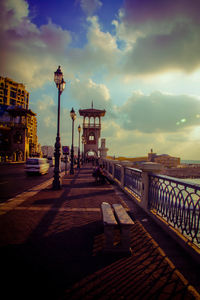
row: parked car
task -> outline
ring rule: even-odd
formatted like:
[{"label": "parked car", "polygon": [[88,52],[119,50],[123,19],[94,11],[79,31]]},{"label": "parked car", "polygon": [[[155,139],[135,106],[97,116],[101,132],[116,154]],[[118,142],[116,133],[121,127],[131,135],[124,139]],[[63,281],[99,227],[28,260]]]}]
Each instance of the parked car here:
[{"label": "parked car", "polygon": [[49,169],[49,164],[47,159],[45,158],[28,158],[26,162],[25,170],[27,174],[35,173],[42,174],[42,175],[48,173]]}]

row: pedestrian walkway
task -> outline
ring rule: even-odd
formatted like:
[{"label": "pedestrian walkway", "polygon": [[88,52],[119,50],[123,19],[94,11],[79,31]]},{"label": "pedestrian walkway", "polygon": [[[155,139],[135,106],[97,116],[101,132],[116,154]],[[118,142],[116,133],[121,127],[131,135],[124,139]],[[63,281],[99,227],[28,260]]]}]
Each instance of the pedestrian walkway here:
[{"label": "pedestrian walkway", "polygon": [[[101,185],[95,184],[91,165],[85,165],[73,175],[64,175],[62,189],[57,191],[51,190],[51,185],[47,186],[37,193],[33,193],[29,198],[25,197],[24,200],[6,210],[6,203],[1,208],[4,212],[0,217],[0,252],[2,261],[1,266],[1,274],[3,274],[1,294],[5,294],[4,299],[50,299],[54,300],[91,299],[200,299],[197,288],[181,274],[152,236],[155,231],[153,226],[145,215],[114,185],[109,184]],[[131,257],[117,254],[107,254],[103,253],[104,236],[100,210],[100,206],[103,201],[113,204],[120,203],[128,210],[135,223],[131,233],[131,242],[132,252]],[[162,245],[166,246],[163,241],[165,234],[161,234],[158,229],[156,234]],[[168,248],[173,247],[174,243],[169,244],[171,240],[168,236]],[[119,236],[116,231],[116,240]],[[193,270],[196,275],[197,270]],[[185,260],[181,261],[180,266]]]}]

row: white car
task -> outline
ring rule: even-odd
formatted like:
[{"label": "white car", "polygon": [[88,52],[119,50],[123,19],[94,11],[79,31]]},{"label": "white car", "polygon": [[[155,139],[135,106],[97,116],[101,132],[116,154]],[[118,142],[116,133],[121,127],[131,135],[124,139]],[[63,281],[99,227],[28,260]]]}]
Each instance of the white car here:
[{"label": "white car", "polygon": [[26,162],[25,170],[27,174],[36,173],[40,174],[44,174],[48,173],[49,169],[49,164],[47,159],[45,158],[28,158]]}]

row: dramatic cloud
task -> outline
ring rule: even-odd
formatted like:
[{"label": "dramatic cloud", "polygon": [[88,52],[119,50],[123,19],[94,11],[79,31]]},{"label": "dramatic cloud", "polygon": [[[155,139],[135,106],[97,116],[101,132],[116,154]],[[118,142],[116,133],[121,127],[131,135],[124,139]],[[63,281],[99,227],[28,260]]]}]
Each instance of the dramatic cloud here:
[{"label": "dramatic cloud", "polygon": [[[38,98],[35,102],[31,103],[31,109],[35,112],[37,112],[38,126],[38,134],[39,140],[42,145],[54,145],[56,137],[57,131],[57,104],[55,100],[50,96],[45,93]],[[60,135],[62,144],[69,145],[71,140],[71,121],[70,114],[69,110],[63,107],[61,102],[60,121]],[[76,131],[75,134],[76,136]]]},{"label": "dramatic cloud", "polygon": [[93,15],[95,11],[96,12],[102,5],[102,2],[98,0],[78,0],[80,1],[80,5],[82,9],[86,15]]},{"label": "dramatic cloud", "polygon": [[105,138],[106,136],[106,144],[109,149],[109,153],[118,156],[136,157],[147,156],[147,153],[153,148],[154,151],[159,154],[168,154],[183,158],[199,157],[198,151],[200,147],[200,143],[199,139],[193,137],[193,129],[188,128],[184,128],[177,132],[161,132],[147,133],[141,132],[137,130],[128,130],[124,129],[119,125],[112,121],[108,121],[105,123],[103,123],[103,129],[102,133]]},{"label": "dramatic cloud", "polygon": [[80,107],[80,108],[84,109],[90,107],[93,100],[94,108],[101,109],[110,109],[111,105],[111,103],[110,94],[108,89],[105,85],[96,83],[91,79],[85,80],[81,80],[77,79],[73,82],[72,82],[70,90],[72,97],[73,98],[77,101]]},{"label": "dramatic cloud", "polygon": [[181,130],[186,127],[190,127],[200,125],[199,113],[200,111],[200,100],[187,96],[182,95],[180,96],[170,95],[166,95],[159,92],[155,92],[148,96],[136,93],[131,96],[123,106],[119,109],[119,113],[123,127],[128,130],[137,130],[141,132],[147,133],[158,132],[175,132]]},{"label": "dramatic cloud", "polygon": [[[57,91],[53,81],[53,73],[60,64],[67,84],[62,96],[62,100],[61,119],[61,134],[62,144],[70,144],[71,136],[71,121],[69,115],[69,107],[74,107],[77,113],[76,125],[83,122],[78,115],[78,108],[90,108],[93,100],[94,108],[106,110],[106,114],[102,121],[102,137],[106,138],[110,154],[129,156],[138,156],[145,155],[152,147],[157,152],[192,158],[193,154],[198,158],[200,147],[199,139],[200,127],[200,78],[199,74],[200,60],[200,23],[199,18],[200,0],[159,0],[127,0],[116,2],[115,19],[107,15],[110,7],[105,0],[75,0],[65,6],[78,14],[79,27],[71,26],[71,22],[64,22],[66,10],[58,20],[57,16],[61,14],[52,10],[56,7],[50,5],[48,11],[51,15],[42,12],[42,21],[39,20],[40,11],[47,0],[37,1],[29,7],[26,0],[1,0],[0,5],[0,30],[1,76],[7,76],[18,82],[23,82],[30,93],[30,108],[37,113],[38,121],[38,134],[41,145],[54,144],[56,135],[57,105]],[[37,18],[30,18],[34,13],[34,8],[37,12]],[[139,89],[141,93],[131,92]]]},{"label": "dramatic cloud", "polygon": [[[1,71],[1,75],[8,76],[8,75],[15,80],[23,82],[31,86],[41,86],[45,81],[49,80],[53,70],[55,69],[55,65],[58,65],[57,59],[64,56],[66,47],[71,42],[71,37],[68,31],[62,29],[49,21],[49,23],[38,28],[27,18],[27,5],[25,1],[8,1],[3,0],[1,3],[0,17],[2,24],[0,31],[0,36],[1,40],[0,51],[2,59]],[[18,5],[24,9],[19,11]]]},{"label": "dramatic cloud", "polygon": [[112,74],[118,70],[118,65],[120,57],[120,52],[117,46],[117,42],[115,37],[108,32],[103,32],[100,27],[97,16],[87,17],[87,22],[89,25],[87,33],[87,44],[81,49],[77,48],[69,49],[67,55],[67,63],[69,70],[73,70],[74,73],[81,73],[86,76],[90,77],[96,72],[100,72],[105,75],[106,74]]},{"label": "dramatic cloud", "polygon": [[124,70],[132,74],[148,74],[172,70],[181,70],[187,72],[191,72],[200,66],[200,56],[199,52],[200,44],[200,35],[199,37],[200,25],[198,14],[200,7],[200,2],[196,0],[192,2],[188,0],[169,1],[165,0],[159,1],[154,0],[150,1],[146,0],[142,1],[136,0],[126,0],[124,8],[119,15],[120,21],[115,20],[113,23],[116,27],[118,37],[126,42],[126,50],[125,55]]},{"label": "dramatic cloud", "polygon": [[115,71],[118,62],[120,53],[117,47],[117,43],[115,37],[108,32],[102,32],[96,16],[88,17],[87,22],[88,27],[87,36],[87,44],[82,48],[75,48],[71,47],[72,35],[70,31],[62,29],[59,25],[55,24],[50,20],[47,24],[37,27],[28,17],[28,6],[26,2],[22,0],[16,1],[18,2],[2,0],[0,7],[0,17],[1,21],[0,36],[1,40],[0,51],[2,59],[1,75],[5,76],[9,76],[15,80],[26,83],[29,87],[40,87],[48,81],[52,79],[52,73],[58,65],[61,65],[64,72],[69,78],[75,78],[77,73],[83,73],[89,76],[98,70],[105,71],[108,73]]}]

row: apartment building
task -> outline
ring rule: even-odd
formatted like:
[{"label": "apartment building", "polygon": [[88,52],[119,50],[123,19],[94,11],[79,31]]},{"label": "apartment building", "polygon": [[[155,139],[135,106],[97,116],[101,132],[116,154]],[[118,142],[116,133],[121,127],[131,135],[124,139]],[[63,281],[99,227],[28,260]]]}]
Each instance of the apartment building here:
[{"label": "apartment building", "polygon": [[24,84],[20,83],[18,83],[9,78],[0,76],[0,105],[17,106],[19,106],[25,109],[28,109],[29,105],[29,93],[30,92],[26,91]]},{"label": "apartment building", "polygon": [[0,161],[25,161],[27,157],[39,155],[38,154],[37,119],[36,115],[29,107],[29,92],[25,90],[25,86],[21,83],[18,83],[6,77],[6,78],[0,76]]}]

